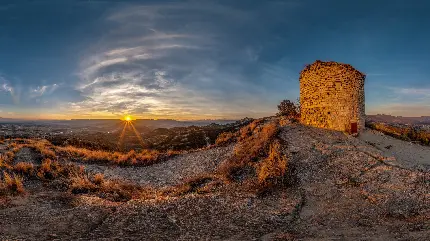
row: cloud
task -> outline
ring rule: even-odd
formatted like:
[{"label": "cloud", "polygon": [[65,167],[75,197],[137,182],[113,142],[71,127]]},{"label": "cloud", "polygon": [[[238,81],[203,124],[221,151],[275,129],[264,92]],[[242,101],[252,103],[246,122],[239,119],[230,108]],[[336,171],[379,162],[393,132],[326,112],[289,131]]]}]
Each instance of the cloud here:
[{"label": "cloud", "polygon": [[[109,115],[133,114],[146,117],[157,116],[180,118],[190,118],[207,116],[216,117],[243,117],[247,115],[259,116],[273,114],[276,108],[272,95],[268,95],[268,87],[272,82],[278,84],[281,77],[273,77],[265,74],[267,66],[277,67],[279,63],[277,57],[267,62],[261,57],[266,46],[271,46],[273,35],[266,27],[267,21],[277,22],[281,19],[268,17],[275,8],[272,4],[259,5],[249,9],[239,9],[231,5],[224,5],[206,1],[160,4],[134,5],[114,11],[105,19],[109,28],[101,40],[80,63],[80,80],[75,88],[86,97],[85,101],[70,103],[70,111],[77,113],[82,112]],[[284,13],[292,9],[288,7],[283,9]],[[263,13],[266,17],[260,18]]]},{"label": "cloud", "polygon": [[404,95],[413,96],[430,97],[430,88],[391,88],[395,93]]},{"label": "cloud", "polygon": [[430,88],[422,87],[424,88],[406,87],[388,87],[384,93],[381,97],[381,101],[372,104],[368,109],[367,114],[388,114],[398,116],[420,116],[425,115],[422,113],[430,113]]},{"label": "cloud", "polygon": [[44,94],[48,94],[48,95],[53,93],[57,88],[58,90],[59,85],[57,84],[53,84],[51,85],[47,85],[39,86],[33,89],[30,89],[29,97],[32,98],[40,97],[44,95]]}]

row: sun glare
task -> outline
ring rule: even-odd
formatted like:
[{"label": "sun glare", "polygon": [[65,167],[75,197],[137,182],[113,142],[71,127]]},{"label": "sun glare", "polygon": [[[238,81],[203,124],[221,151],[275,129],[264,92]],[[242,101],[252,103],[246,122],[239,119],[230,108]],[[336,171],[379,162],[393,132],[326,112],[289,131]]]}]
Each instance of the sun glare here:
[{"label": "sun glare", "polygon": [[127,121],[131,121],[132,119],[132,117],[128,115],[124,117],[124,120]]}]

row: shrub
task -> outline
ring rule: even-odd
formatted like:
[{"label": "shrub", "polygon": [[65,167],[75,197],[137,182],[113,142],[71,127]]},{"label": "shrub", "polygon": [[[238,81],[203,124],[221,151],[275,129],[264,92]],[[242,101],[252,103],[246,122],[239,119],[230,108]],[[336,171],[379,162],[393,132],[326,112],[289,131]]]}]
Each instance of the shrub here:
[{"label": "shrub", "polygon": [[295,103],[289,100],[282,100],[278,106],[278,111],[280,111],[276,114],[279,116],[285,116],[289,117],[294,118],[298,117],[300,110],[299,104],[295,104]]}]

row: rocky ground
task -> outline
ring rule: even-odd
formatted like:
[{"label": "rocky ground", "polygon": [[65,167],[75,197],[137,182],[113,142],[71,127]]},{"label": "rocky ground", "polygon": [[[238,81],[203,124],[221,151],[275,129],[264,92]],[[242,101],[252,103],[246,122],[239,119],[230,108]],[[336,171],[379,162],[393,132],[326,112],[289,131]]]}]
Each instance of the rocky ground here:
[{"label": "rocky ground", "polygon": [[[26,183],[27,195],[13,197],[0,203],[0,239],[5,240],[427,240],[430,235],[430,175],[428,171],[404,165],[392,156],[370,144],[368,139],[355,138],[342,133],[303,126],[298,124],[289,124],[281,128],[279,136],[284,142],[288,163],[289,185],[279,187],[264,195],[243,191],[238,184],[228,191],[201,194],[193,193],[177,197],[159,197],[136,199],[125,202],[113,202],[87,194],[75,195],[62,191],[55,187],[37,182]],[[226,146],[178,156],[164,162],[146,167],[121,167],[86,165],[87,172],[103,172],[106,178],[119,178],[157,188],[175,185],[192,176],[214,171],[219,164],[233,152],[233,146]],[[29,150],[21,149],[17,156],[28,162],[38,163],[38,156]],[[407,159],[413,164],[414,159]]]},{"label": "rocky ground", "polygon": [[368,129],[359,135],[359,139],[364,141],[368,144],[373,146],[384,153],[384,155],[394,157],[397,162],[401,165],[406,166],[410,168],[430,170],[430,147],[417,144],[410,142],[403,141],[387,135],[375,130]]}]

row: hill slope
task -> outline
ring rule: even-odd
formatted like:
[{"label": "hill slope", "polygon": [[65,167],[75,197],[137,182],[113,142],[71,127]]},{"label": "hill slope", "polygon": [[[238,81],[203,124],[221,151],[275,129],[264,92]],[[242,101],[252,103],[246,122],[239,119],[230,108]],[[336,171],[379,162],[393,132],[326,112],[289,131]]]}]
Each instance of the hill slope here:
[{"label": "hill slope", "polygon": [[[404,166],[365,141],[338,132],[308,127],[297,124],[283,124],[275,136],[283,146],[281,150],[288,160],[285,182],[267,186],[264,192],[254,190],[252,184],[257,174],[252,171],[242,172],[239,179],[224,179],[216,168],[238,153],[237,144],[234,150],[228,145],[172,158],[163,163],[145,167],[137,167],[133,173],[139,172],[159,178],[129,178],[136,183],[141,182],[156,188],[181,189],[180,182],[187,182],[186,178],[201,175],[209,176],[204,181],[187,184],[188,190],[178,195],[168,195],[155,191],[126,202],[113,202],[91,194],[76,195],[36,185],[23,197],[13,197],[0,208],[0,238],[5,239],[20,239],[109,240],[116,239],[139,240],[143,239],[174,240],[320,240],[334,239],[355,240],[424,240],[430,236],[430,172]],[[108,173],[116,173],[117,177],[131,175],[129,170],[116,166],[97,167],[92,164],[88,171],[100,170],[106,173],[106,178],[115,178]],[[254,130],[272,123],[278,123],[278,119],[270,118],[258,123]],[[252,159],[249,165],[258,166],[261,159]],[[173,179],[165,176],[173,174],[185,177]],[[255,131],[250,133],[250,137],[258,135]],[[214,158],[213,162],[205,158]],[[202,165],[197,169],[197,162]]]}]

